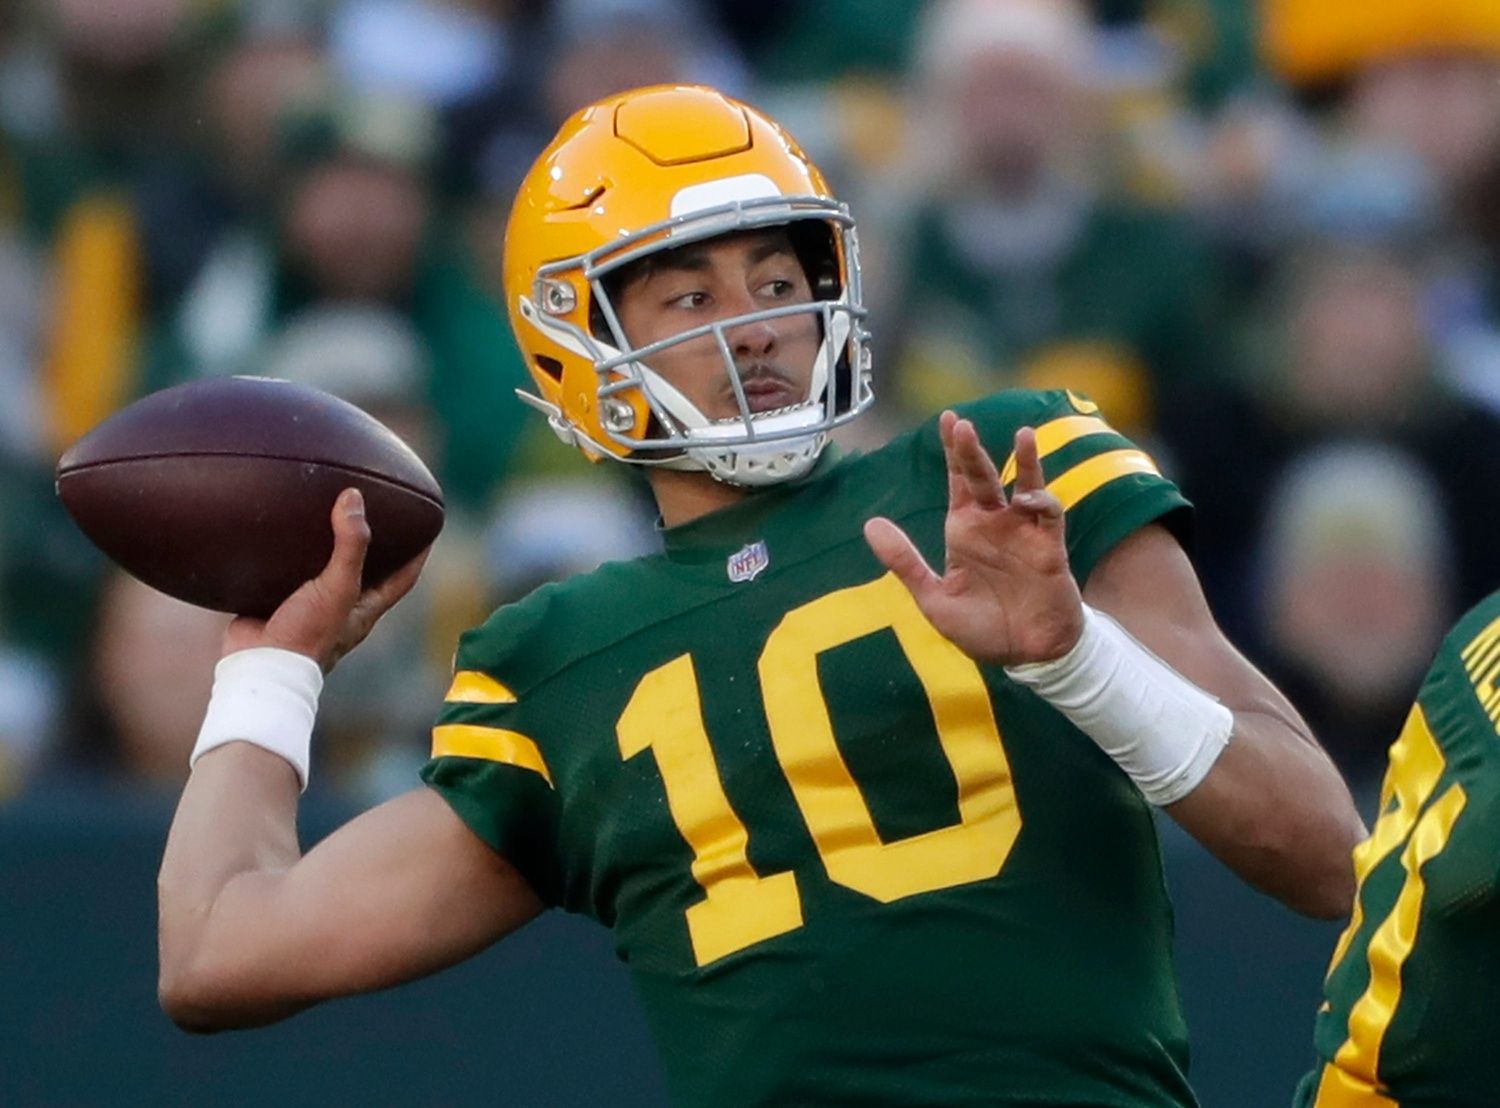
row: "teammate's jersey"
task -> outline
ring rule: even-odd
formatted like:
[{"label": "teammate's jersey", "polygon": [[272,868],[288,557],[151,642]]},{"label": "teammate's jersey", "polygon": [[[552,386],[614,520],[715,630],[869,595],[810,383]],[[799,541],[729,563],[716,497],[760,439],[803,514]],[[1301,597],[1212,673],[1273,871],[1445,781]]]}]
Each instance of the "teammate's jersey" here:
[{"label": "teammate's jersey", "polygon": [[1500,906],[1495,897],[1500,854],[1500,593],[1496,592],[1467,614],[1444,641],[1390,757],[1377,824],[1353,855],[1359,882],[1350,923],[1336,945],[1314,1036],[1321,1064],[1298,1088],[1300,1108],[1490,1108],[1500,1102]]},{"label": "teammate's jersey", "polygon": [[[1187,1048],[1171,957],[1171,919],[1151,812],[1129,780],[1094,743],[997,667],[980,667],[939,635],[866,546],[861,525],[875,514],[890,517],[941,567],[948,480],[935,421],[867,455],[825,458],[807,480],[767,490],[664,534],[666,552],[543,588],[464,636],[425,778],[483,839],[512,862],[545,900],[611,927],[661,1049],[674,1100],[685,1105],[1059,1104],[1160,1107],[1195,1103],[1185,1078]],[[963,408],[997,458],[1007,457],[1017,427],[1035,425],[1050,486],[1066,506],[1071,566],[1080,582],[1122,537],[1157,519],[1179,520],[1187,503],[1144,455],[1071,394],[1011,392]]]}]

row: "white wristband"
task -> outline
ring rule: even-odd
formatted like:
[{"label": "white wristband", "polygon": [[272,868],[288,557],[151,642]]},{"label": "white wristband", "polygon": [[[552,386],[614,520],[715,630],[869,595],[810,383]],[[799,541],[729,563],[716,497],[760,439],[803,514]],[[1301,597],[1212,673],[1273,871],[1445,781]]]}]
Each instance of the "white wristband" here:
[{"label": "white wristband", "polygon": [[1235,721],[1232,712],[1149,651],[1110,617],[1084,604],[1084,630],[1077,644],[1064,656],[1047,662],[1006,667],[1007,676],[1036,692],[1097,743],[1128,774],[1148,801],[1157,805],[1167,805],[1190,793],[1205,777],[1229,741]]},{"label": "white wristband", "polygon": [[309,774],[311,736],[324,677],[317,662],[306,655],[278,648],[263,647],[234,652],[218,661],[210,702],[190,760],[190,769],[206,752],[235,741],[249,742],[285,759],[294,767],[305,792]]}]

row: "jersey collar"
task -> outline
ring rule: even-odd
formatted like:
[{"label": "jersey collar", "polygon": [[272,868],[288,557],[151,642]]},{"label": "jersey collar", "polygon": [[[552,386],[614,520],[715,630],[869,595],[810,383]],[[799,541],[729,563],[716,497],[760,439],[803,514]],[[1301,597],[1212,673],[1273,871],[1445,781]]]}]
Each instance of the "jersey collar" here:
[{"label": "jersey collar", "polygon": [[723,556],[724,552],[764,536],[761,532],[782,505],[822,481],[844,458],[844,451],[831,441],[823,450],[814,467],[803,477],[757,490],[742,500],[674,527],[664,527],[659,516],[656,525],[669,559],[682,562],[699,562]]}]

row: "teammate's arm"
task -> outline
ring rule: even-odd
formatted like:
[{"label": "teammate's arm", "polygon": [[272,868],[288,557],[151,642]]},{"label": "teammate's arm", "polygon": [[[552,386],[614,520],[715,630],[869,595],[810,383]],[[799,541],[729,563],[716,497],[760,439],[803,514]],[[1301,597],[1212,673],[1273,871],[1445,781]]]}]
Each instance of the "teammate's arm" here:
[{"label": "teammate's arm", "polygon": [[1353,889],[1351,850],[1364,831],[1342,780],[1287,701],[1226,641],[1211,617],[1189,561],[1164,528],[1149,525],[1117,545],[1094,569],[1082,597],[1068,565],[1062,505],[1046,487],[1033,430],[1023,429],[1016,436],[1017,480],[1009,499],[972,423],[948,412],[939,419],[949,473],[949,508],[945,525],[946,567],[937,575],[895,523],[870,520],[865,533],[879,559],[907,585],[933,626],[977,660],[1005,666],[1098,741],[1142,789],[1244,879],[1307,914],[1335,917],[1348,909]]},{"label": "teammate's arm", "polygon": [[[200,756],[184,790],[167,842],[159,879],[159,1000],[173,1020],[192,1031],[251,1026],[286,1017],[323,999],[380,988],[423,976],[465,958],[536,916],[543,905],[519,874],[467,828],[441,797],[423,788],[360,815],[302,857],[294,824],[301,782],[290,761],[246,742],[230,742]],[[268,622],[237,619],[226,634],[225,653],[266,645],[305,654],[327,667],[356,644],[415,581],[421,565],[416,562],[383,585],[361,594],[359,580],[369,533],[358,498],[345,495],[334,508],[335,550],[326,570],[280,607]]]}]

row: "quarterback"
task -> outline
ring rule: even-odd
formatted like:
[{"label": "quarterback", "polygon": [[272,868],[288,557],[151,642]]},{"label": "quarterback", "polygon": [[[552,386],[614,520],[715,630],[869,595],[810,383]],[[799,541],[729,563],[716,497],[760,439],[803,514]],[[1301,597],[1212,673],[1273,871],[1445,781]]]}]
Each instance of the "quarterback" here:
[{"label": "quarterback", "polygon": [[1500,982],[1500,946],[1497,942],[1500,822],[1500,594],[1493,593],[1460,620],[1442,644],[1398,739],[1391,748],[1377,823],[1353,856],[1359,885],[1350,920],[1335,948],[1314,1036],[1322,1064],[1298,1089],[1297,1108],[1481,1108],[1495,1104],[1500,1084],[1500,1056],[1495,1049],[1495,991]]},{"label": "quarterback", "polygon": [[854,222],[792,140],[763,114],[706,88],[670,86],[614,95],[569,119],[522,185],[506,233],[504,295],[537,391],[527,397],[562,439],[597,460],[639,466],[659,505],[665,552],[542,588],[463,636],[421,787],[355,819],[302,857],[293,825],[322,675],[412,583],[419,566],[360,596],[358,574],[369,532],[355,493],[334,506],[335,553],[326,569],[265,622],[233,622],[160,874],[161,1000],[176,1022],[197,1030],[264,1024],[327,998],[408,981],[474,954],[553,905],[610,927],[660,1044],[673,1097],[684,1105],[962,1104],[1191,1105],[1185,1031],[1171,970],[1171,926],[1151,811],[1159,805],[1247,881],[1309,915],[1341,915],[1353,892],[1350,850],[1364,832],[1341,780],[1293,709],[1219,634],[1177,537],[1189,508],[1172,484],[1082,396],[1018,391],[974,401],[869,454],[841,456],[828,434],[871,404],[871,365]]}]

